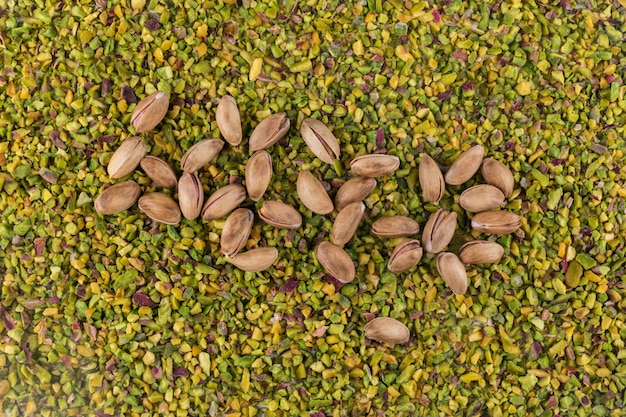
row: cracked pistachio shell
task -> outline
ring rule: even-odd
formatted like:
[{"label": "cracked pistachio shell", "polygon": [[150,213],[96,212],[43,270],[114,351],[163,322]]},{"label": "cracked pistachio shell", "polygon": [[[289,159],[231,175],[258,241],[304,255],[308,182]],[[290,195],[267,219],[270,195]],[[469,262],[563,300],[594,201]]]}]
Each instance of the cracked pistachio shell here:
[{"label": "cracked pistachio shell", "polygon": [[250,199],[256,202],[260,200],[270,184],[273,173],[273,168],[272,159],[269,153],[264,150],[261,150],[254,153],[247,161],[245,169],[245,179],[247,192]]},{"label": "cracked pistachio shell", "polygon": [[459,253],[460,260],[465,264],[487,264],[496,263],[500,261],[504,254],[504,250],[502,246],[495,242],[480,240],[473,240],[475,241],[468,242],[461,246]]},{"label": "cracked pistachio shell", "polygon": [[99,213],[105,215],[114,214],[126,210],[134,205],[137,201],[141,192],[139,185],[132,181],[126,181],[111,186],[105,190],[95,199],[94,204],[95,210]]},{"label": "cracked pistachio shell", "polygon": [[319,244],[316,249],[316,257],[325,270],[340,282],[345,283],[353,282],[356,273],[354,264],[349,254],[339,246],[327,241],[324,241]]},{"label": "cracked pistachio shell", "polygon": [[186,219],[193,220],[197,218],[200,215],[204,201],[204,193],[199,179],[196,173],[183,173],[178,184],[178,200],[182,214]]},{"label": "cracked pistachio shell", "polygon": [[514,188],[514,178],[512,173],[508,167],[503,164],[503,163],[492,158],[487,158],[482,162],[481,171],[482,175],[486,182],[500,189],[506,198],[510,197]]},{"label": "cracked pistachio shell", "polygon": [[417,234],[420,228],[419,223],[409,217],[398,215],[393,216],[386,216],[379,219],[372,223],[371,229],[373,233],[381,237],[388,238],[408,237]]},{"label": "cracked pistachio shell", "polygon": [[355,202],[344,207],[337,215],[333,224],[333,228],[331,238],[332,241],[335,245],[342,246],[348,242],[354,235],[363,216],[365,209],[365,205],[361,202]]},{"label": "cracked pistachio shell", "polygon": [[379,154],[366,154],[353,159],[350,163],[351,171],[355,174],[364,177],[378,177],[390,174],[396,171],[400,165],[400,161],[398,157],[393,155]]},{"label": "cracked pistachio shell", "polygon": [[487,184],[480,184],[466,189],[462,192],[459,198],[459,203],[467,212],[476,213],[501,207],[504,203],[505,196],[500,189],[494,186]]},{"label": "cracked pistachio shell", "polygon": [[443,175],[437,163],[429,156],[425,154],[422,154],[419,166],[419,180],[423,196],[427,202],[438,202],[443,197],[445,190],[445,183]]},{"label": "cracked pistachio shell", "polygon": [[391,345],[406,343],[410,337],[410,332],[406,325],[395,319],[388,317],[378,317],[370,321],[365,325],[364,330],[365,336],[370,339],[383,343]]},{"label": "cracked pistachio shell", "polygon": [[258,212],[258,214],[261,219],[268,224],[278,228],[298,229],[302,223],[302,218],[299,212],[291,206],[282,202],[274,200],[265,200]]},{"label": "cracked pistachio shell", "polygon": [[439,209],[430,216],[424,228],[422,236],[422,243],[425,251],[429,253],[438,253],[445,249],[450,242],[455,232],[457,215],[455,212],[450,212]]},{"label": "cracked pistachio shell", "polygon": [[169,195],[158,192],[144,194],[138,201],[138,206],[141,211],[153,220],[161,223],[174,225],[179,223],[181,219],[181,212],[177,203]]},{"label": "cracked pistachio shell", "polygon": [[418,240],[412,239],[404,239],[395,247],[389,259],[387,266],[390,272],[397,274],[408,271],[416,266],[420,261],[423,254],[423,250]]},{"label": "cracked pistachio shell", "polygon": [[152,156],[145,156],[140,163],[141,167],[157,186],[170,189],[175,190],[177,186],[177,178],[171,166],[160,158]]},{"label": "cracked pistachio shell", "polygon": [[339,159],[340,153],[340,147],[337,139],[328,127],[320,121],[315,119],[307,118],[302,121],[301,128],[301,134],[305,142],[314,154],[325,163],[333,164],[335,159]]},{"label": "cracked pistachio shell", "polygon": [[356,202],[361,201],[368,197],[377,185],[376,179],[369,177],[357,177],[349,180],[340,187],[335,196],[335,209],[340,212],[346,205]]},{"label": "cracked pistachio shell", "polygon": [[254,220],[254,214],[251,210],[244,208],[238,208],[229,215],[225,222],[222,230],[220,244],[222,253],[226,256],[233,256],[239,252],[245,245],[251,233]]},{"label": "cracked pistachio shell", "polygon": [[238,184],[231,184],[220,188],[213,193],[206,201],[201,212],[202,219],[207,221],[221,218],[230,213],[240,204],[246,199],[246,191],[244,187]]},{"label": "cracked pistachio shell", "polygon": [[333,211],[334,207],[333,203],[321,182],[309,171],[300,171],[297,178],[296,187],[297,193],[299,198],[304,205],[313,212],[317,214],[324,215]]},{"label": "cracked pistachio shell", "polygon": [[134,136],[125,140],[114,153],[111,158],[107,167],[107,171],[110,178],[115,179],[121,178],[129,174],[135,170],[146,153],[146,145],[142,138],[138,136]]},{"label": "cracked pistachio shell", "polygon": [[448,252],[441,252],[437,258],[437,269],[440,275],[454,293],[458,295],[462,295],[466,293],[468,286],[468,279],[465,267],[459,258],[455,254]]},{"label": "cracked pistachio shell", "polygon": [[472,147],[460,155],[450,167],[445,175],[445,183],[452,185],[458,185],[462,184],[468,180],[477,172],[481,165],[484,154],[484,148],[480,145]]},{"label": "cracked pistachio shell", "polygon": [[218,127],[223,137],[230,145],[235,146],[239,145],[242,140],[242,127],[240,113],[235,100],[232,96],[228,95],[222,97],[217,107],[215,116]]},{"label": "cracked pistachio shell", "polygon": [[256,127],[252,133],[249,140],[249,147],[251,151],[255,151],[265,149],[271,146],[285,136],[290,127],[290,121],[285,112],[282,113],[274,114],[262,120]]},{"label": "cracked pistachio shell", "polygon": [[276,260],[278,256],[278,249],[271,247],[267,247],[265,248],[257,248],[236,254],[230,258],[230,262],[237,268],[247,272],[260,272],[269,268]]},{"label": "cracked pistachio shell", "polygon": [[181,159],[181,169],[185,172],[195,172],[207,164],[217,156],[224,146],[224,142],[220,139],[205,139],[195,144],[187,150]]},{"label": "cracked pistachio shell", "polygon": [[136,132],[139,133],[150,131],[159,124],[166,114],[169,106],[169,98],[167,94],[163,92],[154,92],[139,102],[132,113],[130,123],[134,127]]},{"label": "cracked pistachio shell", "polygon": [[495,210],[491,211],[486,211],[475,214],[471,220],[471,225],[473,229],[483,233],[499,235],[507,234],[515,232],[521,225],[521,219],[519,215],[506,211]]}]

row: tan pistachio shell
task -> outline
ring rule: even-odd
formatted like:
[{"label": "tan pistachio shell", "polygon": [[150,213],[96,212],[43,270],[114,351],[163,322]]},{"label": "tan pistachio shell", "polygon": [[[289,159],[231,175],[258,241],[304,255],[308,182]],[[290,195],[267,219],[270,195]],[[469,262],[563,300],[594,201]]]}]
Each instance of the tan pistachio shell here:
[{"label": "tan pistachio shell", "polygon": [[290,127],[290,121],[285,112],[274,114],[262,120],[256,127],[252,133],[249,140],[249,147],[251,151],[255,151],[265,149],[271,146],[285,136]]},{"label": "tan pistachio shell", "polygon": [[379,219],[372,223],[371,229],[373,233],[381,237],[388,238],[408,237],[417,234],[420,229],[419,223],[408,217],[400,215],[396,215],[392,216],[386,216]]},{"label": "tan pistachio shell", "polygon": [[461,154],[449,168],[445,175],[445,183],[452,185],[458,185],[462,184],[468,180],[477,172],[481,165],[484,154],[484,148],[480,145],[472,147]]},{"label": "tan pistachio shell", "polygon": [[459,250],[459,256],[461,261],[465,264],[487,264],[496,263],[500,261],[504,254],[504,250],[502,246],[495,242],[480,240],[475,240],[465,243]]},{"label": "tan pistachio shell", "polygon": [[201,215],[203,220],[207,221],[221,218],[233,211],[236,207],[244,201],[246,197],[246,191],[244,187],[238,184],[231,184],[220,188],[213,193],[206,201],[202,209]]},{"label": "tan pistachio shell", "polygon": [[476,213],[501,207],[504,203],[505,196],[499,188],[488,184],[479,184],[466,189],[462,192],[459,198],[459,203],[467,212]]},{"label": "tan pistachio shell", "polygon": [[139,185],[133,181],[126,181],[111,186],[102,192],[94,201],[94,207],[97,212],[104,215],[114,214],[128,209],[134,205],[137,201],[141,192]]},{"label": "tan pistachio shell", "polygon": [[422,236],[422,243],[425,251],[429,253],[437,253],[443,251],[450,242],[456,229],[456,224],[457,214],[454,212],[450,212],[439,209],[430,216],[424,228]]},{"label": "tan pistachio shell", "polygon": [[231,95],[224,95],[221,99],[216,109],[216,121],[219,129],[223,137],[230,145],[235,146],[239,145],[242,140],[242,127],[240,113],[235,100]]},{"label": "tan pistachio shell", "polygon": [[437,269],[440,275],[454,293],[458,295],[462,295],[466,293],[468,286],[468,280],[465,267],[459,258],[455,254],[448,252],[441,252],[437,258]]},{"label": "tan pistachio shell", "polygon": [[302,225],[302,218],[299,212],[291,206],[283,202],[274,200],[265,200],[258,212],[259,217],[266,223],[275,227],[281,228],[296,229]]},{"label": "tan pistachio shell", "polygon": [[296,187],[298,197],[305,206],[316,214],[324,215],[332,212],[334,208],[333,203],[321,182],[309,171],[300,171],[297,178]]},{"label": "tan pistachio shell", "polygon": [[151,192],[143,195],[138,201],[138,206],[141,211],[153,220],[161,223],[174,225],[179,223],[181,219],[181,212],[178,205],[173,198],[166,194],[158,192]]},{"label": "tan pistachio shell", "polygon": [[473,229],[483,233],[499,235],[507,234],[515,232],[521,225],[521,219],[519,215],[511,212],[498,210],[493,210],[491,211],[486,211],[475,214],[471,220],[471,225]]},{"label": "tan pistachio shell", "polygon": [[425,154],[422,154],[418,169],[419,180],[423,196],[427,202],[438,202],[443,196],[445,192],[445,183],[443,175],[437,163],[429,156]]},{"label": "tan pistachio shell", "polygon": [[142,138],[138,136],[134,136],[127,139],[119,146],[110,159],[107,169],[110,178],[115,179],[121,178],[129,174],[135,170],[146,153],[146,145]]},{"label": "tan pistachio shell", "polygon": [[149,95],[139,102],[132,113],[130,123],[134,127],[136,132],[139,133],[150,131],[159,124],[166,114],[169,106],[169,98],[167,94],[163,92],[158,91]]},{"label": "tan pistachio shell", "polygon": [[378,317],[370,321],[365,325],[364,330],[365,336],[370,339],[383,343],[391,345],[406,343],[410,337],[410,332],[406,325],[395,319],[388,317]]},{"label": "tan pistachio shell", "polygon": [[353,282],[356,272],[354,264],[349,254],[339,246],[327,241],[324,241],[319,244],[316,249],[316,257],[325,270],[340,282],[345,283]]},{"label": "tan pistachio shell", "polygon": [[220,139],[205,139],[195,144],[187,150],[181,159],[181,169],[185,172],[193,172],[198,170],[207,164],[217,156],[224,146],[224,142]]},{"label": "tan pistachio shell", "polygon": [[262,198],[270,183],[273,173],[273,168],[272,159],[269,153],[264,150],[259,150],[252,155],[247,161],[245,169],[245,179],[247,192],[250,199],[256,202]]},{"label": "tan pistachio shell", "polygon": [[200,215],[204,201],[204,193],[199,179],[196,173],[183,173],[178,184],[178,198],[181,212],[184,217],[189,220],[194,220]]},{"label": "tan pistachio shell", "polygon": [[226,220],[222,229],[220,245],[222,254],[226,256],[234,256],[244,247],[251,233],[254,221],[254,214],[251,210],[244,208],[238,208],[231,213]]},{"label": "tan pistachio shell", "polygon": [[420,261],[423,255],[423,250],[418,240],[414,239],[403,239],[394,249],[389,259],[387,266],[390,272],[397,274],[408,271],[415,267]]},{"label": "tan pistachio shell", "polygon": [[400,160],[397,156],[382,154],[366,154],[353,159],[350,164],[351,170],[354,174],[364,177],[378,177],[390,174],[396,171],[400,165]]},{"label": "tan pistachio shell", "polygon": [[145,156],[140,163],[141,167],[157,186],[170,189],[175,190],[177,186],[177,178],[173,170],[169,164],[158,157],[150,156]]},{"label": "tan pistachio shell", "polygon": [[327,126],[319,120],[309,118],[302,120],[301,129],[301,135],[305,142],[314,154],[325,163],[333,164],[335,159],[339,159],[340,153],[340,148],[338,140]]},{"label": "tan pistachio shell", "polygon": [[271,247],[267,247],[265,248],[257,248],[236,254],[230,258],[230,262],[237,268],[247,272],[260,272],[269,268],[276,260],[278,256],[278,249]]},{"label": "tan pistachio shell", "polygon": [[491,158],[487,158],[482,162],[481,173],[486,182],[500,189],[506,198],[511,197],[514,187],[514,178],[512,173],[508,167],[501,162]]},{"label": "tan pistachio shell", "polygon": [[365,205],[361,202],[356,202],[348,205],[341,210],[337,215],[333,224],[333,228],[331,238],[332,241],[335,245],[342,246],[348,242],[354,235],[359,225],[365,210]]},{"label": "tan pistachio shell", "polygon": [[369,196],[376,186],[377,182],[375,178],[367,177],[357,177],[349,180],[340,187],[335,196],[335,209],[339,211],[349,204],[363,200]]}]

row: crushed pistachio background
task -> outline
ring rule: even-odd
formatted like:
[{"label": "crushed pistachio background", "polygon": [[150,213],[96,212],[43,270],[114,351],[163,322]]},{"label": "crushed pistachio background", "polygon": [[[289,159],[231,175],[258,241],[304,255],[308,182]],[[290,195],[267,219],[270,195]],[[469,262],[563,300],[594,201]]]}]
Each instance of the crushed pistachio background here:
[{"label": "crushed pistachio background", "polygon": [[[626,1],[499,1],[337,0],[219,1],[96,0],[92,1],[0,0],[0,387],[0,410],[7,416],[386,416],[626,416],[626,256],[624,137],[626,122]],[[304,220],[298,231],[279,230],[256,221],[248,246],[265,245],[279,248],[279,260],[265,273],[242,273],[219,256],[219,238],[223,221],[183,221],[175,227],[154,223],[135,207],[116,216],[97,215],[93,200],[109,183],[105,164],[122,141],[134,134],[128,120],[137,101],[158,89],[170,93],[169,114],[157,128],[145,135],[149,155],[160,156],[178,170],[181,155],[196,141],[220,135],[214,118],[217,101],[227,93],[236,98],[244,124],[244,142],[238,147],[226,146],[218,158],[199,173],[207,195],[227,183],[241,181],[249,153],[246,136],[268,114],[285,111],[293,123],[287,138],[271,148],[275,174],[265,198],[280,198],[301,210]],[[450,187],[440,204],[425,203],[416,177],[420,153],[427,153],[445,166],[476,142],[513,171],[517,187],[505,208],[523,216],[522,227],[512,235],[491,238],[506,247],[503,260],[493,265],[468,267],[469,288],[465,296],[454,296],[436,272],[434,255],[426,255],[416,270],[395,276],[385,268],[394,243],[370,234],[371,221],[384,215],[408,215],[423,223],[440,206],[459,213],[458,230],[450,249],[479,236],[471,231],[468,216],[457,203],[462,189],[482,181],[479,174],[463,186]],[[381,151],[401,157],[401,169],[380,181],[366,202],[367,216],[346,249],[357,265],[357,280],[342,286],[328,277],[313,255],[314,246],[329,235],[334,217],[313,215],[295,197],[295,180],[300,169],[318,171],[333,193],[349,177],[349,161],[356,155]],[[298,132],[301,119],[313,117],[331,126],[341,145],[341,164],[325,165],[309,151]],[[411,340],[392,348],[363,338],[363,325],[374,316],[391,316],[409,326]],[[157,189],[140,169],[129,176],[147,192]]]}]

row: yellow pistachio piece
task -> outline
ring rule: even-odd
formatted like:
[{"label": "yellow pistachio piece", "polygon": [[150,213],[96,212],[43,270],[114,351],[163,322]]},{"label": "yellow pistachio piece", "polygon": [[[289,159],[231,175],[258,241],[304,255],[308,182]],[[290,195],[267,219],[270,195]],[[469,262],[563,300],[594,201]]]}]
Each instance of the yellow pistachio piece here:
[{"label": "yellow pistachio piece", "polygon": [[248,272],[260,272],[269,268],[276,260],[278,256],[278,249],[271,247],[267,247],[265,248],[257,248],[236,254],[229,259],[232,264],[239,269]]},{"label": "yellow pistachio piece", "polygon": [[438,202],[443,197],[445,190],[445,183],[443,175],[437,163],[429,156],[425,154],[422,154],[419,166],[419,180],[423,195],[426,201],[433,202]]},{"label": "yellow pistachio piece", "polygon": [[329,164],[333,164],[335,159],[339,159],[340,153],[340,147],[337,139],[331,131],[325,124],[318,120],[310,118],[302,120],[301,129],[301,135],[307,145],[316,156],[324,162]]},{"label": "yellow pistachio piece", "polygon": [[245,169],[245,180],[247,192],[250,199],[256,202],[260,200],[270,184],[273,173],[273,166],[270,154],[266,150],[261,150],[254,153],[247,161]]},{"label": "yellow pistachio piece", "polygon": [[169,195],[158,192],[144,194],[138,201],[138,206],[141,211],[153,220],[161,223],[174,225],[179,223],[181,219],[181,212],[177,203]]},{"label": "yellow pistachio piece", "polygon": [[137,201],[141,192],[139,185],[132,181],[126,181],[111,186],[101,193],[94,202],[95,210],[99,213],[105,215],[114,214],[126,210],[134,205]]},{"label": "yellow pistachio piece", "polygon": [[365,205],[361,202],[355,202],[344,207],[337,215],[333,224],[333,228],[331,238],[332,242],[336,245],[341,246],[347,243],[354,235],[363,216],[365,209]]},{"label": "yellow pistachio piece", "polygon": [[387,266],[390,272],[397,274],[408,271],[417,266],[423,255],[423,250],[418,240],[412,239],[403,239],[394,249],[389,259]]},{"label": "yellow pistachio piece", "polygon": [[205,139],[195,144],[187,150],[181,159],[181,169],[185,172],[193,172],[198,170],[207,164],[217,156],[224,146],[224,141],[217,139]]},{"label": "yellow pistachio piece", "polygon": [[505,197],[501,190],[494,186],[487,184],[480,184],[466,189],[460,194],[459,203],[466,211],[473,213],[489,210],[501,207],[503,205]]},{"label": "yellow pistachio piece", "polygon": [[150,156],[145,156],[140,163],[141,167],[157,186],[174,190],[177,186],[177,179],[173,170],[169,164],[158,157]]},{"label": "yellow pistachio piece", "polygon": [[457,216],[455,212],[449,212],[439,209],[430,216],[424,228],[422,239],[424,250],[429,253],[438,253],[445,249],[450,242],[456,229],[456,222]]},{"label": "yellow pistachio piece", "polygon": [[274,114],[262,120],[256,127],[252,133],[249,140],[249,147],[251,151],[255,151],[265,149],[271,146],[285,136],[290,127],[290,121],[285,112],[282,113]]},{"label": "yellow pistachio piece", "polygon": [[371,229],[372,233],[385,238],[408,237],[418,233],[420,226],[416,221],[408,217],[399,215],[393,216],[386,216],[379,219],[372,223]]},{"label": "yellow pistachio piece", "polygon": [[238,208],[231,213],[226,220],[222,229],[220,245],[222,254],[229,256],[233,256],[239,252],[245,245],[250,235],[254,220],[254,214],[251,210],[243,208]]},{"label": "yellow pistachio piece", "polygon": [[169,105],[169,98],[166,93],[157,91],[149,95],[139,102],[133,111],[130,122],[137,133],[148,132],[158,125],[165,116]]},{"label": "yellow pistachio piece", "polygon": [[297,178],[296,187],[298,197],[305,206],[316,214],[324,215],[333,211],[334,207],[333,203],[321,182],[309,171],[300,171]]},{"label": "yellow pistachio piece", "polygon": [[353,281],[356,273],[354,264],[348,253],[339,246],[327,241],[324,241],[319,244],[316,249],[316,257],[320,263],[329,274],[336,278],[339,282],[348,283]]},{"label": "yellow pistachio piece", "polygon": [[221,218],[230,213],[240,204],[246,199],[246,192],[244,187],[238,184],[231,184],[220,188],[216,191],[206,200],[201,213],[203,220],[207,221]]},{"label": "yellow pistachio piece", "polygon": [[357,177],[349,180],[340,187],[335,196],[335,209],[340,212],[346,205],[356,202],[361,201],[368,197],[377,185],[376,179],[369,177]]},{"label": "yellow pistachio piece", "polygon": [[461,261],[465,264],[487,264],[496,263],[500,261],[504,254],[504,250],[502,246],[495,242],[480,240],[475,240],[465,243],[459,250],[459,256]]},{"label": "yellow pistachio piece", "polygon": [[514,178],[509,168],[503,164],[503,163],[492,158],[488,158],[483,161],[481,168],[481,173],[486,182],[500,189],[506,198],[510,197],[513,191],[514,185]]},{"label": "yellow pistachio piece", "polygon": [[279,228],[297,229],[302,223],[302,217],[295,208],[285,203],[274,200],[265,200],[258,212],[259,217],[266,223]]},{"label": "yellow pistachio piece", "polygon": [[235,100],[232,96],[227,95],[222,97],[217,107],[215,116],[218,127],[223,137],[230,145],[235,146],[239,145],[242,140],[242,127],[240,113]]},{"label": "yellow pistachio piece", "polygon": [[437,258],[437,269],[440,275],[454,293],[458,295],[462,295],[466,293],[468,286],[468,279],[465,267],[459,258],[455,254],[448,252],[441,252]]},{"label": "yellow pistachio piece", "polygon": [[186,219],[193,220],[199,216],[201,212],[204,200],[204,193],[199,179],[196,173],[183,173],[178,184],[178,198],[181,212]]},{"label": "yellow pistachio piece", "polygon": [[499,235],[507,234],[515,232],[521,225],[521,219],[519,215],[506,211],[495,210],[491,211],[486,211],[475,214],[471,220],[471,225],[473,229],[483,233]]},{"label": "yellow pistachio piece", "polygon": [[452,185],[458,185],[462,184],[468,180],[477,172],[481,165],[484,154],[484,148],[480,145],[472,147],[460,155],[450,167],[445,175],[445,183]]},{"label": "yellow pistachio piece", "polygon": [[112,156],[107,167],[107,171],[110,178],[115,179],[121,178],[129,174],[136,169],[146,152],[146,145],[142,138],[138,136],[134,136],[125,140],[118,148]]},{"label": "yellow pistachio piece", "polygon": [[364,177],[378,177],[390,174],[396,171],[400,165],[400,161],[398,157],[393,155],[379,154],[368,154],[353,159],[350,164],[351,170],[354,174]]},{"label": "yellow pistachio piece", "polygon": [[410,337],[409,328],[401,322],[395,319],[388,317],[378,317],[370,321],[365,325],[364,330],[365,336],[370,339],[383,343],[391,345],[406,343]]}]

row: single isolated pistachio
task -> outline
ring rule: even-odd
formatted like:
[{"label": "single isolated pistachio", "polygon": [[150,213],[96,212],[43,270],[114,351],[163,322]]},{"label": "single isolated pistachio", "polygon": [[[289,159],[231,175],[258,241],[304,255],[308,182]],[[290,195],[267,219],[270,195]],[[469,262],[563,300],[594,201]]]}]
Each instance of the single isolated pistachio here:
[{"label": "single isolated pistachio", "polygon": [[466,189],[462,192],[459,198],[459,203],[467,212],[476,213],[501,207],[504,203],[505,196],[500,189],[494,186],[487,184],[479,184]]},{"label": "single isolated pistachio", "polygon": [[255,151],[265,149],[273,145],[286,135],[290,127],[290,121],[285,112],[274,114],[262,120],[256,127],[252,133],[249,140],[249,147],[251,151]]},{"label": "single isolated pistachio", "polygon": [[264,248],[257,248],[249,250],[248,251],[239,253],[229,258],[230,262],[237,268],[247,272],[260,272],[266,270],[275,262],[278,256],[278,249],[271,247],[266,247]]},{"label": "single isolated pistachio", "polygon": [[291,206],[283,202],[274,200],[265,200],[258,212],[259,217],[266,223],[275,227],[280,228],[296,229],[302,225],[302,218],[299,212]]},{"label": "single isolated pistachio", "polygon": [[425,154],[422,154],[419,166],[419,180],[423,196],[427,202],[438,202],[443,197],[445,190],[445,183],[443,175],[437,163],[429,156]]},{"label": "single isolated pistachio", "polygon": [[187,150],[181,159],[181,169],[185,172],[195,172],[207,164],[217,156],[224,146],[224,141],[217,139],[205,139],[195,144]]},{"label": "single isolated pistachio", "polygon": [[142,138],[138,136],[134,136],[125,140],[114,153],[111,158],[108,165],[107,170],[110,178],[115,179],[121,178],[129,174],[135,170],[146,153],[146,145]]},{"label": "single isolated pistachio", "polygon": [[325,163],[333,164],[335,159],[339,159],[340,153],[340,147],[337,139],[331,131],[325,124],[318,120],[310,118],[302,120],[301,129],[301,135],[305,142],[314,154]]},{"label": "single isolated pistachio", "polygon": [[417,266],[423,255],[423,250],[418,240],[414,239],[403,239],[394,249],[389,259],[387,266],[390,272],[397,274],[408,271]]},{"label": "single isolated pistachio", "polygon": [[370,321],[365,325],[364,330],[365,336],[370,339],[383,343],[391,345],[406,343],[410,337],[410,332],[406,325],[395,319],[388,317],[378,317]]},{"label": "single isolated pistachio", "polygon": [[396,171],[400,165],[400,161],[398,157],[393,155],[379,154],[366,154],[353,159],[350,163],[351,171],[355,174],[364,177],[378,177],[390,174]]},{"label": "single isolated pistachio", "polygon": [[178,182],[174,171],[168,163],[157,157],[151,156],[145,156],[140,163],[141,167],[157,186],[170,189],[175,190]]},{"label": "single isolated pistachio", "polygon": [[221,218],[230,213],[240,204],[246,199],[246,191],[244,187],[238,184],[230,184],[216,190],[206,201],[203,207],[201,214],[203,220],[207,221]]},{"label": "single isolated pistachio", "polygon": [[454,212],[450,212],[439,209],[430,216],[423,230],[422,239],[424,250],[429,253],[437,253],[443,251],[451,241],[456,229],[457,214]]},{"label": "single isolated pistachio", "polygon": [[484,154],[484,149],[480,144],[472,147],[460,155],[450,167],[445,175],[445,183],[452,185],[460,185],[467,181],[477,172],[481,165]]},{"label": "single isolated pistachio", "polygon": [[242,127],[240,113],[235,100],[232,96],[227,95],[222,97],[216,109],[216,121],[219,129],[223,137],[230,145],[235,146],[239,145],[242,140]]},{"label": "single isolated pistachio", "polygon": [[141,211],[153,220],[161,223],[174,225],[179,223],[181,219],[181,212],[177,203],[169,195],[158,192],[144,194],[138,201],[138,206]]},{"label": "single isolated pistachio", "polygon": [[512,173],[508,167],[503,164],[503,163],[492,158],[486,158],[483,162],[481,168],[481,173],[486,182],[500,189],[506,198],[510,197],[512,194],[514,186],[514,178]]},{"label": "single isolated pistachio", "polygon": [[324,241],[319,244],[316,249],[316,257],[320,263],[328,273],[337,279],[340,283],[348,283],[354,280],[356,273],[354,264],[348,253],[339,246],[327,241]]},{"label": "single isolated pistachio", "polygon": [[231,213],[226,220],[222,229],[220,245],[222,254],[226,256],[234,256],[244,247],[250,235],[254,221],[254,214],[251,210],[244,208],[238,208]]},{"label": "single isolated pistachio", "polygon": [[126,181],[111,186],[104,191],[95,199],[94,204],[95,210],[99,213],[105,215],[114,214],[128,209],[134,205],[137,201],[141,192],[139,185],[133,181]]},{"label": "single isolated pistachio", "polygon": [[354,235],[364,214],[365,206],[362,202],[355,202],[344,207],[337,215],[333,224],[333,228],[331,238],[331,240],[335,245],[342,246],[348,242]]},{"label": "single isolated pistachio", "polygon": [[371,232],[381,237],[388,238],[409,237],[418,233],[420,228],[419,223],[406,216],[397,215],[393,216],[386,216],[379,219],[372,223]]},{"label": "single isolated pistachio", "polygon": [[304,205],[313,212],[317,214],[324,215],[333,211],[334,207],[333,203],[321,182],[309,171],[300,171],[297,178],[296,187],[297,193],[299,198]]},{"label": "single isolated pistachio", "polygon": [[264,150],[259,150],[252,155],[247,161],[245,169],[245,179],[247,192],[250,199],[256,202],[260,200],[270,184],[273,173],[273,168],[272,159],[269,153]]},{"label": "single isolated pistachio", "polygon": [[167,94],[163,92],[157,91],[146,97],[138,103],[132,113],[130,122],[137,133],[141,133],[149,131],[156,127],[166,115],[169,105],[169,98]]},{"label": "single isolated pistachio", "polygon": [[204,201],[204,193],[199,179],[196,173],[183,173],[178,184],[178,199],[181,212],[184,217],[189,220],[194,220],[200,215]]},{"label": "single isolated pistachio", "polygon": [[369,177],[356,177],[349,180],[340,187],[335,196],[335,210],[340,211],[346,206],[352,203],[361,201],[368,197],[377,185],[376,179]]},{"label": "single isolated pistachio", "polygon": [[466,293],[468,286],[468,280],[465,267],[459,258],[455,254],[448,252],[441,252],[437,258],[437,269],[440,275],[454,293],[458,295],[462,295]]},{"label": "single isolated pistachio", "polygon": [[488,234],[501,235],[515,232],[521,225],[521,219],[519,215],[511,212],[498,210],[494,210],[490,211],[486,211],[475,214],[471,220],[471,225],[474,230]]},{"label": "single isolated pistachio", "polygon": [[504,250],[502,246],[495,242],[480,240],[476,240],[465,243],[459,250],[459,256],[462,263],[467,264],[490,264],[499,262],[504,254]]}]

